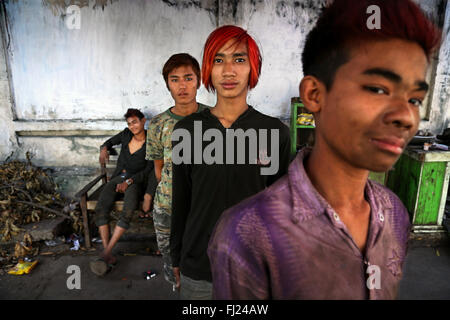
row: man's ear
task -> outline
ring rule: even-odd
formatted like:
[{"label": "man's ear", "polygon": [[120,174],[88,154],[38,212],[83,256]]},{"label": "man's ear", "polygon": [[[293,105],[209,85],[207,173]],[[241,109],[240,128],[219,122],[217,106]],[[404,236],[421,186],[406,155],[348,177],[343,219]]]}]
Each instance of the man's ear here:
[{"label": "man's ear", "polygon": [[320,112],[321,109],[325,100],[326,92],[326,88],[324,84],[315,77],[308,75],[303,78],[300,83],[299,89],[300,93],[300,97],[305,107],[310,111],[314,113]]}]

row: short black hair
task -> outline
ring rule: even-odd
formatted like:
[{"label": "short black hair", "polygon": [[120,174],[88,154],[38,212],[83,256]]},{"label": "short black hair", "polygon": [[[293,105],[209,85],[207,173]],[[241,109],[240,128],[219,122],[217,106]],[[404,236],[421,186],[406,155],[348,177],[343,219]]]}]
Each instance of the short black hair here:
[{"label": "short black hair", "polygon": [[186,53],[179,53],[171,56],[166,62],[163,67],[162,74],[164,78],[167,87],[169,90],[168,80],[168,76],[170,72],[175,69],[182,66],[191,66],[194,73],[196,74],[198,83],[197,84],[197,90],[200,86],[201,82],[201,78],[200,67],[198,62],[195,58],[190,55]]},{"label": "short black hair", "polygon": [[[307,36],[302,56],[303,72],[305,76],[311,75],[323,82],[329,91],[332,86],[335,74],[338,68],[349,60],[352,48],[365,41],[383,40],[395,38],[414,42],[421,46],[429,60],[433,50],[437,48],[440,41],[440,32],[424,15],[421,9],[412,0],[335,0],[332,4],[324,9],[315,26]],[[367,20],[370,16],[367,12],[367,8],[373,5],[378,6],[380,10],[381,29],[368,29]]]},{"label": "short black hair", "polygon": [[145,116],[141,111],[137,109],[129,108],[125,114],[124,113],[124,118],[127,119],[134,116],[139,118],[140,120],[144,118]]}]

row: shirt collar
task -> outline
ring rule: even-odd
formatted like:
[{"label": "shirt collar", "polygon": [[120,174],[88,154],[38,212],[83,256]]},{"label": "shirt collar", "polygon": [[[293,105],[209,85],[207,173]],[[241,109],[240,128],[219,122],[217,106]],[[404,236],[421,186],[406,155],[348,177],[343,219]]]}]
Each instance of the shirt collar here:
[{"label": "shirt collar", "polygon": [[[304,160],[308,157],[311,152],[312,148],[304,148],[298,154],[294,160],[290,165],[288,171],[288,177],[292,195],[293,209],[291,218],[294,224],[325,213],[336,227],[344,227],[335,211],[330,205],[317,191],[306,173],[304,166]],[[393,206],[386,192],[382,192],[382,187],[369,179],[365,187],[365,196],[371,207],[371,220],[370,224],[375,234],[381,229],[384,224],[385,217],[390,209],[391,211]]]}]

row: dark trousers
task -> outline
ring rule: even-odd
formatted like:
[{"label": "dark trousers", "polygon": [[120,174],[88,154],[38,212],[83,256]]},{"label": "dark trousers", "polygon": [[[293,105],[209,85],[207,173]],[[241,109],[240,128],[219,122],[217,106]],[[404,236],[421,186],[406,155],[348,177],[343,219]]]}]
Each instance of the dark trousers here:
[{"label": "dark trousers", "polygon": [[[110,219],[110,213],[116,200],[121,194],[115,191],[116,189],[116,185],[122,183],[126,179],[118,176],[110,180],[101,191],[95,210],[95,222],[98,227],[109,223]],[[124,194],[124,204],[122,212],[121,211],[117,225],[125,229],[129,228],[132,215],[136,209],[137,210],[145,188],[141,185],[133,182],[126,190]]]}]

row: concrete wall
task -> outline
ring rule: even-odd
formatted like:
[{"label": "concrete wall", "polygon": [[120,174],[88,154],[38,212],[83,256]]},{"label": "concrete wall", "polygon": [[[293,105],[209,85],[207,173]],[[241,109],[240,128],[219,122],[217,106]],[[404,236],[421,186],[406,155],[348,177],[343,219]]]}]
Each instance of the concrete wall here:
[{"label": "concrete wall", "polygon": [[[319,12],[326,0],[279,1],[275,0],[234,1],[216,0],[117,0],[111,1],[66,0],[81,5],[81,29],[70,30],[65,23],[65,11],[52,4],[61,1],[43,0],[11,0],[5,2],[1,19],[2,37],[0,52],[0,161],[9,157],[22,158],[28,150],[34,157],[34,163],[44,166],[63,167],[97,167],[98,145],[114,132],[124,128],[123,114],[128,107],[140,108],[150,117],[170,107],[172,100],[161,75],[162,65],[170,55],[179,52],[188,52],[201,61],[202,47],[208,34],[219,25],[234,24],[245,27],[260,45],[263,53],[263,67],[259,84],[249,95],[248,102],[262,112],[287,120],[290,115],[290,98],[298,95],[298,84],[303,75],[300,58],[306,35],[315,23]],[[421,113],[424,118],[420,127],[437,133],[449,125],[450,117],[449,109],[450,29],[450,4],[445,0],[417,1],[435,21],[444,23],[444,44],[430,74],[430,80],[434,80],[428,102]],[[215,97],[202,87],[198,94],[198,101],[211,105],[215,104]],[[102,2],[107,4],[104,8],[92,6]]]}]

